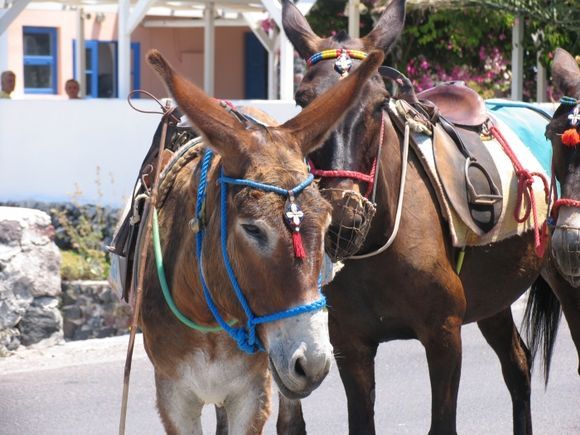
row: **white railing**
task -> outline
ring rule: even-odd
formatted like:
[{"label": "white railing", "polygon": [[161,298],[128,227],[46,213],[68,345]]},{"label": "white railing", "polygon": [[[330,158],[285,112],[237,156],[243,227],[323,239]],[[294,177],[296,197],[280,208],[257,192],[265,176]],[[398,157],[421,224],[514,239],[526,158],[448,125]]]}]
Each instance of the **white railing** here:
[{"label": "white railing", "polygon": [[[160,119],[159,115],[146,115],[134,111],[123,100],[0,100],[0,201],[38,200],[43,201],[69,201],[74,198],[81,203],[96,203],[102,205],[121,206],[128,197],[142,160],[150,145],[154,133]],[[282,122],[295,115],[299,111],[294,102],[252,100],[248,101],[234,101],[234,104],[246,104],[260,108]],[[148,110],[154,110],[159,107],[151,100],[137,100],[138,107]]]}]

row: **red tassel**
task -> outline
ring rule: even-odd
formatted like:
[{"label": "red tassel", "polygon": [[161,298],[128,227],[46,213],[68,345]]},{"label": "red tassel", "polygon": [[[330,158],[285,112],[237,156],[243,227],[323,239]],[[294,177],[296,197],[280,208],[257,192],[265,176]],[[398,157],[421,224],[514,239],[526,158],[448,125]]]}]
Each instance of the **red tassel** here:
[{"label": "red tassel", "polygon": [[572,147],[573,147],[577,146],[580,142],[580,136],[577,131],[576,128],[572,128],[567,130],[562,134],[561,139],[562,143],[567,146]]},{"label": "red tassel", "polygon": [[292,238],[294,249],[295,257],[301,259],[307,258],[306,257],[306,253],[303,246],[301,235],[299,231],[292,231]]}]

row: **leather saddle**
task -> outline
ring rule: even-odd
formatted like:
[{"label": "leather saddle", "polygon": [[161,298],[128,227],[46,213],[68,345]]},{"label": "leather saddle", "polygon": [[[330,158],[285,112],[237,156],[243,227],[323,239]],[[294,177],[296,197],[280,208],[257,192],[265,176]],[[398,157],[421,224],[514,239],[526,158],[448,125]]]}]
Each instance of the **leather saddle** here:
[{"label": "leather saddle", "polygon": [[497,223],[501,215],[503,203],[501,179],[491,155],[481,139],[481,134],[484,126],[489,120],[483,99],[474,91],[461,82],[447,82],[419,93],[417,97],[424,105],[430,101],[437,109],[433,119],[438,123],[434,131],[433,142],[435,162],[436,167],[446,193],[455,210],[472,231],[479,235],[489,232]]},{"label": "leather saddle", "polygon": [[448,82],[416,94],[408,78],[399,72],[389,67],[380,67],[381,74],[397,83],[401,92],[400,97],[410,103],[412,107],[430,121],[433,126],[433,151],[436,170],[446,195],[457,214],[475,234],[482,235],[490,231],[497,223],[501,216],[503,203],[501,178],[491,155],[481,139],[481,135],[488,120],[484,101],[477,93],[460,82]]},{"label": "leather saddle", "polygon": [[436,105],[439,110],[440,115],[454,125],[474,128],[481,127],[488,119],[485,103],[483,99],[474,91],[462,82],[457,81],[455,82],[446,82],[421,92],[416,96],[420,100],[427,100]]}]

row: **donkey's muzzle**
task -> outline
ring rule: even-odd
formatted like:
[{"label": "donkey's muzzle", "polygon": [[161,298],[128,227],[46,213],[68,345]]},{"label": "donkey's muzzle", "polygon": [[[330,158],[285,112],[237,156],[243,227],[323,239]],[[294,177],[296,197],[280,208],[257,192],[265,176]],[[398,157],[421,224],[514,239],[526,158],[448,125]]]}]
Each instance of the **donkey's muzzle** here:
[{"label": "donkey's muzzle", "polygon": [[332,222],[325,236],[325,250],[333,262],[341,261],[358,253],[364,243],[376,211],[375,205],[370,201],[359,193],[352,190],[347,190],[332,188],[320,190],[322,196],[331,203],[333,208],[332,217]]},{"label": "donkey's muzzle", "polygon": [[552,236],[551,243],[552,254],[557,268],[561,275],[574,287],[580,287],[580,228],[564,226],[557,226]]}]

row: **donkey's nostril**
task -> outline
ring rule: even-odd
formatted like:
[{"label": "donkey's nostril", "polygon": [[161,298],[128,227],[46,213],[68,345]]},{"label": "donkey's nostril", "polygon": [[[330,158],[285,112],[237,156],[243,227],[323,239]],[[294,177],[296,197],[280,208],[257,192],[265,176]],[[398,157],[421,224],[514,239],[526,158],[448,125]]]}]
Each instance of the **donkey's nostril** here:
[{"label": "donkey's nostril", "polygon": [[300,357],[295,360],[294,366],[294,370],[297,375],[301,377],[306,377],[306,373],[304,369],[305,360],[304,357]]}]

